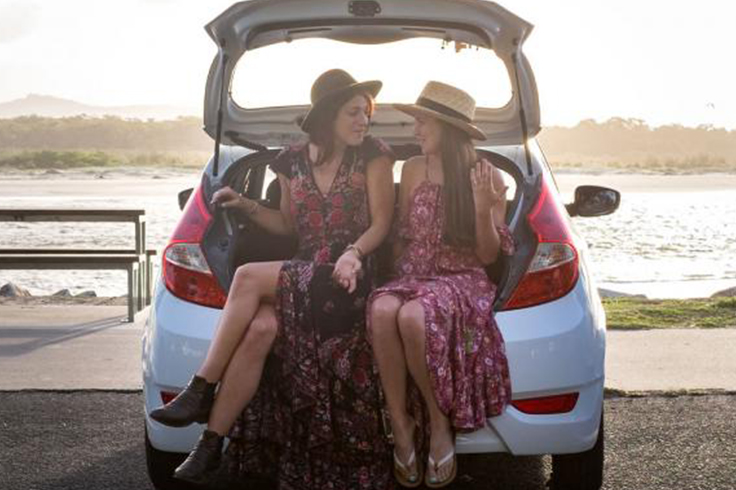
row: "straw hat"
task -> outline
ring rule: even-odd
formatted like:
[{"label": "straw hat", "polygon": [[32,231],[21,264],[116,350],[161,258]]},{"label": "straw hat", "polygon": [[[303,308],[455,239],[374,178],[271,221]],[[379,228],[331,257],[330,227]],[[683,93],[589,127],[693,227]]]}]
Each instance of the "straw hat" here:
[{"label": "straw hat", "polygon": [[472,124],[475,113],[475,100],[466,92],[450,85],[434,81],[429,81],[422,91],[415,104],[392,104],[395,108],[414,117],[425,115],[439,119],[468,133],[474,140],[486,140],[487,136],[476,126]]},{"label": "straw hat", "polygon": [[311,90],[311,100],[312,106],[308,112],[304,117],[300,125],[305,132],[309,132],[311,126],[321,113],[325,111],[334,102],[340,100],[347,100],[360,93],[368,93],[375,98],[382,86],[382,82],[376,80],[363,82],[358,82],[349,74],[345,71],[340,69],[331,69],[319,76],[314,83]]}]

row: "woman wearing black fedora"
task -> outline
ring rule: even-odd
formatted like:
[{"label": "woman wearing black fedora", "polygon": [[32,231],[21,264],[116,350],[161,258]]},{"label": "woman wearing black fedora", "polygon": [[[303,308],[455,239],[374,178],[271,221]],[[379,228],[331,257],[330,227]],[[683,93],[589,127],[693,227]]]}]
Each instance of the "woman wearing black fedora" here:
[{"label": "woman wearing black fedora", "polygon": [[[330,70],[316,79],[311,92],[312,106],[300,125],[308,136],[306,144],[285,148],[271,165],[282,187],[280,210],[269,210],[227,188],[216,191],[212,201],[243,213],[269,232],[296,235],[300,245],[292,260],[246,264],[237,269],[218,327],[204,362],[183,392],[165,406],[151,413],[153,419],[173,427],[205,422],[209,425],[190,455],[174,474],[177,478],[196,483],[208,482],[215,473],[246,479],[253,475],[275,478],[282,489],[376,489],[390,487],[391,455],[381,431],[379,384],[373,372],[373,357],[365,335],[365,303],[372,286],[374,268],[372,253],[389,233],[394,199],[392,168],[394,157],[385,143],[366,135],[376,96],[382,85],[380,81],[357,82],[343,70]],[[223,438],[230,435],[226,461],[220,472]]]},{"label": "woman wearing black fedora", "polygon": [[[402,170],[396,250],[398,278],[373,292],[369,302],[369,334],[381,379],[394,438],[394,475],[404,487],[417,487],[423,482],[432,489],[448,485],[458,472],[454,448],[454,432],[471,431],[484,427],[488,417],[498,415],[510,399],[511,389],[503,340],[491,313],[497,287],[489,281],[483,266],[494,262],[500,253],[512,254],[513,242],[505,221],[505,188],[502,174],[487,161],[478,159],[471,139],[486,139],[483,132],[472,124],[476,103],[466,92],[445,84],[429,81],[415,104],[393,106],[415,118],[415,134],[423,153],[406,161]],[[407,386],[407,374],[414,380],[411,387]],[[429,421],[423,421],[423,413],[428,413]]]}]

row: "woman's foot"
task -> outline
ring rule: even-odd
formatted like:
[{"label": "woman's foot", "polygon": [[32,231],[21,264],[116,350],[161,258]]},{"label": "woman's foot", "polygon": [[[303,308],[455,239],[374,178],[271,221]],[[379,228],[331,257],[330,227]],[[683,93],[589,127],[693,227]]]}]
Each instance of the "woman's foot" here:
[{"label": "woman's foot", "polygon": [[425,484],[430,488],[439,488],[447,486],[455,479],[457,472],[457,462],[455,453],[454,436],[448,422],[440,427],[432,428],[428,465],[425,477]]},{"label": "woman's foot", "polygon": [[210,430],[205,430],[201,436],[194,449],[185,460],[174,472],[174,478],[199,485],[207,483],[209,477],[220,465],[224,437]]},{"label": "woman's foot", "polygon": [[195,422],[200,423],[207,423],[213,404],[217,383],[209,383],[203,378],[195,375],[183,391],[178,394],[175,398],[163,407],[153,410],[150,415],[153,420],[171,427],[185,427]]},{"label": "woman's foot", "polygon": [[392,423],[394,435],[394,475],[397,481],[403,486],[409,488],[415,488],[421,484],[419,462],[416,456],[414,438],[416,427],[415,420],[408,418],[402,423]]}]

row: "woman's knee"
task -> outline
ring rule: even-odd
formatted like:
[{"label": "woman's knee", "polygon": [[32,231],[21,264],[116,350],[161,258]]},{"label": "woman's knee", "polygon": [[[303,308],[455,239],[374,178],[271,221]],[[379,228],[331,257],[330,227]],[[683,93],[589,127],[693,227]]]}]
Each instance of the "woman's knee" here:
[{"label": "woman's knee", "polygon": [[401,335],[404,340],[415,340],[424,339],[425,333],[424,310],[421,304],[417,301],[410,301],[402,306],[398,312],[398,325]]},{"label": "woman's knee", "polygon": [[238,267],[235,272],[232,283],[231,288],[234,289],[251,289],[255,280],[256,276],[252,264],[245,264]]},{"label": "woman's knee", "polygon": [[275,317],[271,316],[266,316],[262,317],[255,317],[248,328],[245,339],[245,343],[248,347],[253,348],[259,351],[269,351],[276,337],[278,329],[278,323]]},{"label": "woman's knee", "polygon": [[395,329],[396,327],[398,313],[401,307],[401,301],[396,297],[389,295],[378,296],[370,305],[371,325],[371,329],[374,333],[377,331],[382,331],[386,329]]}]

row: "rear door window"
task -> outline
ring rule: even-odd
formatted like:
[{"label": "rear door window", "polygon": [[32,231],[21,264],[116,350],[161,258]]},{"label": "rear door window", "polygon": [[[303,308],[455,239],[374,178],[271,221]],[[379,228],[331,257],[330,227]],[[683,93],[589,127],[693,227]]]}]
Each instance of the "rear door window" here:
[{"label": "rear door window", "polygon": [[374,45],[360,45],[322,39],[306,39],[272,45],[246,52],[236,65],[231,87],[233,100],[241,107],[248,109],[310,104],[310,86],[320,74],[329,69],[340,68],[347,71],[358,80],[378,79],[385,83],[377,101],[383,103],[413,103],[428,80],[435,80],[456,86],[472,94],[479,107],[498,108],[507,104],[512,96],[509,76],[504,64],[491,50],[442,41],[435,39],[419,38]]}]

